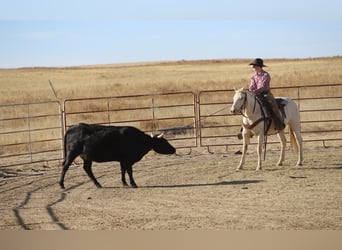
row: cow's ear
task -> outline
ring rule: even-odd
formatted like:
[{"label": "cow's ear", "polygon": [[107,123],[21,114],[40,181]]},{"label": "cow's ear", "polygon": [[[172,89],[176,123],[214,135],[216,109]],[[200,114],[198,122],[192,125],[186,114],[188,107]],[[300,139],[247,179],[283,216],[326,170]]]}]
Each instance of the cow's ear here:
[{"label": "cow's ear", "polygon": [[151,134],[151,138],[163,138],[164,134],[164,132],[161,133],[156,135],[155,136],[152,132]]}]

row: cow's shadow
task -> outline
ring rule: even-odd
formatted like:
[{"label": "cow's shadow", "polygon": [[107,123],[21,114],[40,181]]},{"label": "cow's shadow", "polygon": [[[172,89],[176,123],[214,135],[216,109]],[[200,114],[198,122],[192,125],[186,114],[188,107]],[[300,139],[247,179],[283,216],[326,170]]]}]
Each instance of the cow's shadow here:
[{"label": "cow's shadow", "polygon": [[225,181],[213,183],[197,183],[183,184],[165,185],[161,185],[143,186],[138,187],[140,188],[178,188],[195,187],[199,187],[218,186],[235,185],[239,185],[256,184],[262,182],[264,182],[264,180],[238,180],[234,181]]}]

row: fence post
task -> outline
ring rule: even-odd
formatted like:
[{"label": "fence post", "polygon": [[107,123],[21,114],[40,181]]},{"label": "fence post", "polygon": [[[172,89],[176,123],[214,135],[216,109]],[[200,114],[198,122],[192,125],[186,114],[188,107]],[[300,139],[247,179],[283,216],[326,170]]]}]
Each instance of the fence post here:
[{"label": "fence post", "polygon": [[27,118],[28,132],[29,146],[30,156],[31,162],[33,162],[32,149],[31,131],[30,118],[30,104],[27,104]]},{"label": "fence post", "polygon": [[62,151],[63,159],[65,159],[64,142],[65,138],[64,137],[66,131],[66,127],[65,112],[65,103],[64,101],[62,106],[60,101],[58,101],[58,102],[60,109],[61,129],[62,146]]},{"label": "fence post", "polygon": [[110,113],[109,108],[110,110],[109,105],[109,98],[107,98],[107,115],[108,123],[109,127],[111,124],[110,117]]},{"label": "fence post", "polygon": [[155,112],[155,106],[154,95],[150,96],[152,97],[151,102],[152,108],[151,106],[152,112],[152,134],[155,134],[157,126],[156,127]]},{"label": "fence post", "polygon": [[194,102],[195,110],[195,118],[196,136],[196,144],[197,148],[200,148],[201,146],[201,129],[200,112],[200,91],[196,91],[195,94],[195,104]]}]

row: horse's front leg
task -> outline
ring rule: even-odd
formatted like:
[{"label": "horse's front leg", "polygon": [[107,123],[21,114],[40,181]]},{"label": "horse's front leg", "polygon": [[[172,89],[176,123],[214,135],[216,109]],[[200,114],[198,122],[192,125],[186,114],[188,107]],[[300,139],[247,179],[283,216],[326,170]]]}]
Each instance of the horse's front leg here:
[{"label": "horse's front leg", "polygon": [[250,135],[244,131],[243,130],[242,136],[243,134],[243,141],[242,154],[239,165],[238,166],[236,169],[236,171],[237,171],[243,168],[243,166],[245,162],[246,154],[248,149],[248,145],[250,141]]},{"label": "horse's front leg", "polygon": [[264,136],[263,134],[259,134],[258,139],[257,151],[258,159],[256,170],[257,171],[261,170],[262,168],[262,157],[261,159],[262,152],[262,148]]},{"label": "horse's front leg", "polygon": [[278,134],[278,138],[280,139],[281,147],[281,151],[279,160],[277,164],[277,166],[282,166],[283,164],[284,159],[285,161],[285,154],[286,142],[286,138],[284,134],[284,130],[280,130]]}]

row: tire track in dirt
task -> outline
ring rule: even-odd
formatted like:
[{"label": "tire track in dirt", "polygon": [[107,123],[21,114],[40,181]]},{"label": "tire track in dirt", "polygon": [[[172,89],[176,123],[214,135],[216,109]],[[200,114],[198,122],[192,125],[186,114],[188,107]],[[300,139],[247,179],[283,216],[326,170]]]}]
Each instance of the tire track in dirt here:
[{"label": "tire track in dirt", "polygon": [[[45,205],[42,201],[41,196],[48,196],[47,192],[49,192],[54,185],[57,185],[57,181],[55,181],[57,176],[55,173],[53,176],[37,179],[29,183],[31,184],[29,190],[25,190],[26,194],[24,199],[17,206],[12,209],[17,221],[18,225],[23,229],[37,229],[43,226],[52,229],[56,229],[55,225],[61,225],[62,229],[66,227],[61,224],[56,223],[56,218],[52,217],[53,213],[49,212],[50,208],[49,204]],[[55,195],[52,195],[51,200],[55,199]],[[43,225],[46,224],[46,226]]]},{"label": "tire track in dirt", "polygon": [[[64,201],[69,191],[81,186],[86,182],[77,183],[65,190],[61,191],[58,183],[60,174],[59,169],[46,171],[42,174],[24,175],[18,175],[14,181],[10,183],[8,179],[6,181],[6,189],[0,190],[0,194],[3,195],[6,202],[11,204],[13,216],[9,216],[11,223],[0,224],[0,228],[7,227],[13,228],[30,229],[69,229],[64,223],[60,221],[54,211],[53,206]],[[70,178],[76,179],[81,175],[76,175]]]}]

